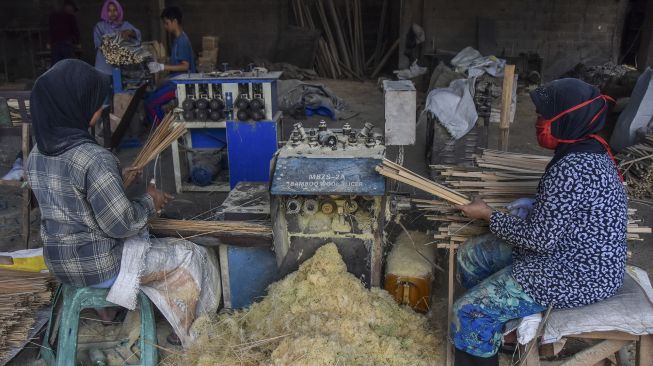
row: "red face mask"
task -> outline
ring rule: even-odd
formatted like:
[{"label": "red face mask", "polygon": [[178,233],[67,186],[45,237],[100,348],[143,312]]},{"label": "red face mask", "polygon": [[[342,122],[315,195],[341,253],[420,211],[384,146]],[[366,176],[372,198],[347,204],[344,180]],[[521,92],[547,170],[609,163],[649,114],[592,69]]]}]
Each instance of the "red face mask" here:
[{"label": "red face mask", "polygon": [[[570,144],[591,138],[596,140],[603,145],[614,162],[617,165],[609,145],[603,138],[595,134],[590,134],[579,139],[567,140],[557,138],[552,134],[551,127],[552,123],[567,114],[577,110],[586,106],[598,99],[604,99],[604,105],[595,115],[589,123],[591,125],[606,111],[608,102],[615,102],[615,100],[609,96],[605,95],[599,95],[597,97],[570,108],[564,111],[550,119],[545,119],[541,116],[538,116],[535,126],[538,143],[541,147],[554,150],[562,143]],[[622,182],[624,180],[622,175],[617,167],[618,174]]]},{"label": "red face mask", "polygon": [[537,140],[539,145],[544,148],[554,150],[559,144],[559,140],[552,135],[551,130],[551,125],[550,120],[545,120],[542,116],[538,116],[535,126],[536,130]]},{"label": "red face mask", "polygon": [[554,149],[562,143],[573,143],[581,141],[588,138],[593,138],[599,140],[605,147],[607,144],[603,139],[593,133],[579,139],[567,140],[557,138],[552,134],[551,127],[552,123],[566,115],[586,106],[598,99],[604,99],[604,105],[595,115],[589,123],[591,125],[604,113],[607,108],[607,101],[614,102],[614,99],[606,95],[600,95],[594,98],[570,108],[547,120],[540,116],[538,116],[536,124],[536,132],[538,143],[541,147],[549,149]]}]

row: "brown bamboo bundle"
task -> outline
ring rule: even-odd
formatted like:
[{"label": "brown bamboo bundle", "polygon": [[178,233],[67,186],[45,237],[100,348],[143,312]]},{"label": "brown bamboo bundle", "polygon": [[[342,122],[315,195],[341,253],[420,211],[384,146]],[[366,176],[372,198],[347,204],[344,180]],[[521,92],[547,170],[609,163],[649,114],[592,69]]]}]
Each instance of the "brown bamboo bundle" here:
[{"label": "brown bamboo bundle", "polygon": [[451,203],[460,205],[470,203],[470,200],[464,195],[437,183],[422,177],[398,164],[395,163],[387,159],[384,159],[381,165],[377,166],[375,171],[384,176],[390,178],[432,194]]},{"label": "brown bamboo bundle", "polygon": [[188,239],[200,236],[209,236],[224,240],[231,245],[245,245],[252,246],[269,245],[272,240],[272,228],[270,222],[238,221],[214,221],[192,220],[181,220],[159,218],[149,221],[149,227],[152,232],[166,235],[179,236]]},{"label": "brown bamboo bundle", "polygon": [[[163,120],[151,134],[143,147],[133,162],[132,167],[139,169],[143,169],[147,164],[153,160],[169,146],[187,131],[184,124],[179,122],[173,123],[173,117],[172,113],[168,113]],[[129,187],[133,182],[137,175],[136,171],[132,171],[126,176],[123,184],[125,188]]]},{"label": "brown bamboo bundle", "polygon": [[[432,165],[431,168],[442,178],[444,186],[454,188],[459,192],[464,192],[481,198],[490,206],[495,209],[502,210],[511,202],[522,197],[534,197],[536,193],[538,184],[551,157],[489,150],[485,150],[475,158],[476,167],[467,167]],[[439,230],[434,239],[444,242],[460,243],[480,232],[485,232],[489,230],[486,223],[478,221],[471,221],[462,215],[450,205],[438,200],[412,199],[417,209],[427,212],[426,218],[439,224]],[[629,209],[628,240],[641,240],[639,234],[651,233],[651,228],[638,225],[641,220],[635,220],[636,209]]]},{"label": "brown bamboo bundle", "polygon": [[29,331],[34,325],[37,311],[50,303],[53,289],[55,284],[53,277],[46,273],[33,273],[0,269],[0,364],[3,364],[11,351],[18,347],[22,347],[28,340]]}]

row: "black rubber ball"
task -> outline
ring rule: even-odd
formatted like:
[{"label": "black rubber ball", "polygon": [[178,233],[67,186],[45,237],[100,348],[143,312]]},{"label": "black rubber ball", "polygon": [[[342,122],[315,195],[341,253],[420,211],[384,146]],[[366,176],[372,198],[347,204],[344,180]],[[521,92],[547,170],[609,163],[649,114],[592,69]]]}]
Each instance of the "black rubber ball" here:
[{"label": "black rubber ball", "polygon": [[258,97],[253,99],[250,102],[250,108],[253,110],[257,110],[266,108],[265,107],[265,101],[261,98]]},{"label": "black rubber ball", "polygon": [[208,118],[208,114],[207,110],[203,109],[198,109],[196,113],[197,120],[202,121],[206,121]]},{"label": "black rubber ball", "polygon": [[195,114],[193,110],[187,110],[183,112],[183,117],[185,121],[191,121],[195,119]]},{"label": "black rubber ball", "polygon": [[261,120],[265,118],[265,114],[263,110],[255,110],[251,112],[252,119],[257,120]]},{"label": "black rubber ball", "polygon": [[201,98],[197,100],[195,104],[196,104],[196,108],[199,109],[204,110],[209,108],[209,102],[205,98]]},{"label": "black rubber ball", "polygon": [[237,108],[240,109],[245,109],[249,108],[250,101],[247,98],[239,97],[236,101],[235,103]]},{"label": "black rubber ball", "polygon": [[225,105],[224,101],[223,100],[218,98],[213,98],[209,103],[209,108],[212,110],[220,110],[224,109]]},{"label": "black rubber ball", "polygon": [[212,110],[209,116],[212,121],[218,121],[222,119],[223,119],[223,115],[220,111],[216,110]]},{"label": "black rubber ball", "polygon": [[242,110],[238,110],[237,115],[238,120],[245,121],[249,119],[249,114],[246,110],[240,109]]},{"label": "black rubber ball", "polygon": [[187,111],[191,111],[195,108],[195,104],[193,100],[188,98],[187,98],[183,101],[182,106],[183,110]]}]

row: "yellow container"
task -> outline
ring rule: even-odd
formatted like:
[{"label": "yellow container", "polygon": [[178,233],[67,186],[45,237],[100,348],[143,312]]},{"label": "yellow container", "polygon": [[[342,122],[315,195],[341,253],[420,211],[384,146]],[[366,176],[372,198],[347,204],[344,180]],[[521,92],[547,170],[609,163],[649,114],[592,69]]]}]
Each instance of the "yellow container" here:
[{"label": "yellow container", "polygon": [[21,251],[0,253],[0,268],[20,271],[33,272],[38,272],[47,271],[47,267],[45,263],[42,251],[42,247],[38,249],[20,250]]},{"label": "yellow container", "polygon": [[428,312],[431,303],[432,281],[431,276],[420,277],[404,276],[400,276],[393,274],[386,274],[384,281],[384,289],[390,293],[399,304],[410,306],[413,310],[424,313]]}]

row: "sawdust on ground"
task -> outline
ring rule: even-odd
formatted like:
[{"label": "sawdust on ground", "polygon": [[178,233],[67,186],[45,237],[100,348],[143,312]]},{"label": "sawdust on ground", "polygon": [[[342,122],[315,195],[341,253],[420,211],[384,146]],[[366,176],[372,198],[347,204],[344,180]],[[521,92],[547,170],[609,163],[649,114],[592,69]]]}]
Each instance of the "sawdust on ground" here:
[{"label": "sawdust on ground", "polygon": [[198,335],[197,340],[186,352],[168,363],[184,365],[443,365],[442,351],[445,337],[429,325],[427,318],[405,307],[400,307],[386,291],[376,288],[367,290],[361,282],[348,272],[334,244],[327,244],[319,249],[314,256],[301,265],[298,271],[270,286],[268,295],[261,301],[242,311],[199,319],[192,328]]}]

